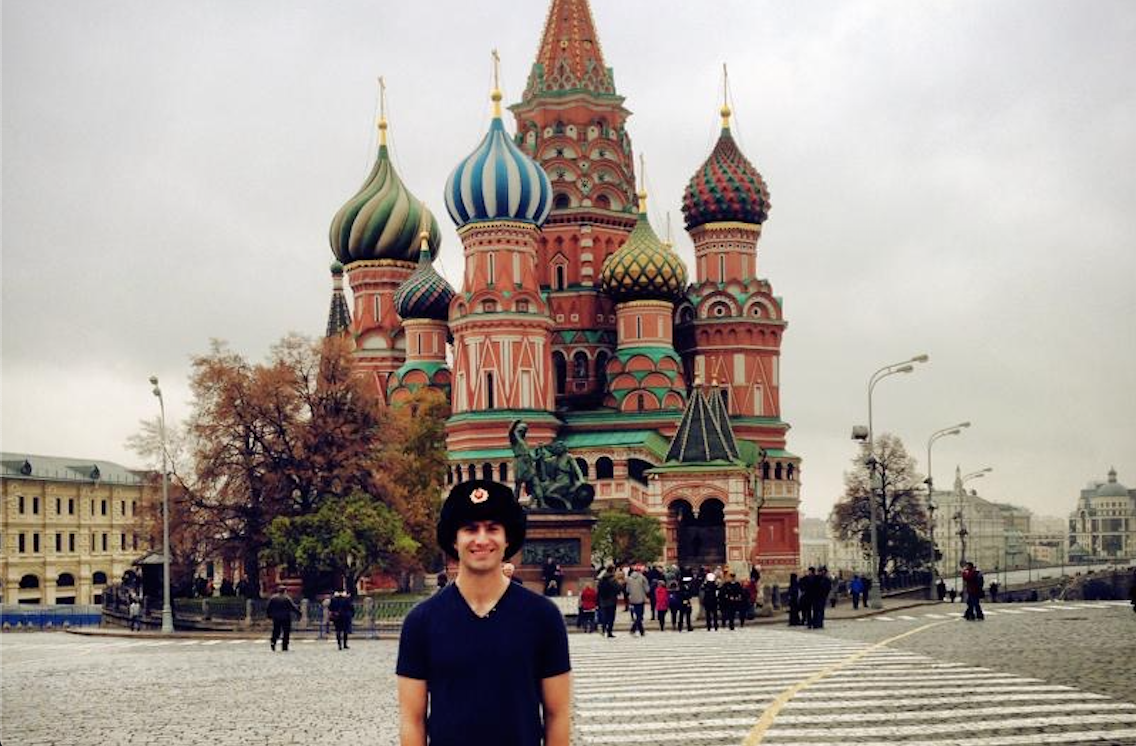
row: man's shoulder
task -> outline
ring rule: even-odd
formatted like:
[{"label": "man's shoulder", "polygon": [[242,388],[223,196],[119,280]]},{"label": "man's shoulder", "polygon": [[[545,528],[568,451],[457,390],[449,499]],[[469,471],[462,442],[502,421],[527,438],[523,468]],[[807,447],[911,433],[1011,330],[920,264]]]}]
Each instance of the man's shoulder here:
[{"label": "man's shoulder", "polygon": [[415,604],[407,614],[403,624],[420,622],[434,614],[442,613],[448,607],[451,600],[450,596],[454,593],[453,585],[449,584],[432,595]]}]

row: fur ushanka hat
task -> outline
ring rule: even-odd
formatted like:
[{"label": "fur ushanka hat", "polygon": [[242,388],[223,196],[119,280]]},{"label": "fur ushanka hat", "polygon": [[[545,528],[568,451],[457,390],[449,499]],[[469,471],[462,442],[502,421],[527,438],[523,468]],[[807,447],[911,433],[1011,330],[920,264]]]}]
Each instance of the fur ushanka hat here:
[{"label": "fur ushanka hat", "polygon": [[458,560],[454,545],[459,528],[470,523],[481,521],[493,521],[503,525],[506,531],[507,543],[504,558],[511,557],[523,547],[526,530],[526,517],[523,509],[515,498],[510,488],[497,482],[482,480],[472,480],[457,484],[451,490],[442,507],[436,533],[438,545],[451,559]]}]

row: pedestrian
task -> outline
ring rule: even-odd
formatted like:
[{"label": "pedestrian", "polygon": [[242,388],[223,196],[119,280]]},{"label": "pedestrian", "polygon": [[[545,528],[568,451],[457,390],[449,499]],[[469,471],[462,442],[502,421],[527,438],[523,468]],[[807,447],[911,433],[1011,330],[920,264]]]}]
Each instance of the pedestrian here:
[{"label": "pedestrian", "polygon": [[828,573],[827,567],[822,567],[816,572],[812,594],[813,602],[811,625],[812,629],[820,629],[824,627],[825,607],[832,589],[832,581]]},{"label": "pedestrian", "polygon": [[816,567],[809,567],[806,574],[799,580],[800,596],[800,606],[803,625],[810,629],[813,627],[812,620],[814,605],[814,592],[816,577]]},{"label": "pedestrian", "polygon": [[828,575],[830,581],[831,589],[827,599],[830,608],[835,609],[838,600],[838,596],[843,592],[843,582],[839,583],[830,575]]},{"label": "pedestrian", "polygon": [[981,606],[980,601],[984,594],[984,580],[982,574],[975,566],[973,562],[967,562],[962,574],[966,596],[967,608],[963,618],[974,621],[985,619]]},{"label": "pedestrian", "polygon": [[[652,565],[645,570],[644,574],[652,591],[648,599],[650,610],[650,616],[651,620],[655,620],[658,609],[657,606],[657,600],[654,592],[657,588],[659,583],[662,583],[665,590],[664,574],[657,565]],[[661,609],[665,617],[666,608],[665,607]]]},{"label": "pedestrian", "polygon": [[141,631],[142,621],[142,607],[137,596],[132,596],[128,609],[131,631]]},{"label": "pedestrian", "polygon": [[864,589],[863,580],[857,572],[853,577],[850,583],[850,590],[853,607],[854,610],[858,609],[860,604],[861,598]]},{"label": "pedestrian", "polygon": [[790,575],[788,588],[789,626],[800,626],[802,623],[800,612],[800,585],[797,573],[791,573]]},{"label": "pedestrian", "polygon": [[598,605],[598,596],[594,583],[590,580],[585,580],[580,593],[579,602],[579,612],[581,620],[580,624],[586,633],[592,633],[597,629],[596,618],[596,613]]},{"label": "pedestrian", "polygon": [[936,587],[937,596],[940,603],[943,602],[947,594],[947,591],[945,582],[941,577]]},{"label": "pedestrian", "polygon": [[701,590],[701,603],[705,621],[706,631],[712,630],[717,631],[719,622],[718,613],[719,608],[718,601],[718,585],[715,574],[711,572],[706,574]]},{"label": "pedestrian", "polygon": [[681,631],[684,620],[687,632],[693,632],[692,619],[692,599],[694,595],[692,587],[692,576],[684,576],[679,586],[679,591],[681,602],[681,610],[679,622],[679,630]]},{"label": "pedestrian", "polygon": [[273,626],[270,641],[271,650],[275,651],[277,641],[282,640],[282,650],[286,652],[289,648],[290,634],[293,615],[300,616],[300,610],[291,598],[287,595],[285,586],[278,585],[275,593],[269,600],[266,606],[266,616],[272,620]]},{"label": "pedestrian", "polygon": [[338,649],[349,649],[348,639],[354,614],[354,605],[352,600],[345,590],[336,591],[330,602],[328,609],[330,619],[334,627]]},{"label": "pedestrian", "polygon": [[[752,574],[742,583],[743,597],[743,609],[740,615],[740,624],[744,628],[746,620],[756,618],[756,608],[758,597],[758,590],[759,580],[753,580]],[[777,592],[775,588],[773,596],[777,598]]]},{"label": "pedestrian", "polygon": [[609,638],[614,637],[613,629],[618,599],[621,589],[616,579],[614,566],[609,565],[601,576],[597,587],[598,607],[600,618],[601,631]]},{"label": "pedestrian", "polygon": [[638,566],[635,566],[627,578],[626,593],[632,616],[632,623],[630,632],[633,636],[638,629],[640,636],[645,636],[644,623],[644,609],[650,594],[648,582]]},{"label": "pedestrian", "polygon": [[679,632],[682,632],[682,623],[681,619],[683,602],[682,594],[677,580],[670,580],[667,587],[668,593],[668,609],[670,613],[671,625],[672,629]]},{"label": "pedestrian", "polygon": [[660,577],[656,582],[655,590],[653,594],[654,598],[653,606],[657,613],[657,619],[659,623],[660,632],[665,631],[666,626],[667,612],[669,605],[669,592],[660,573]]},{"label": "pedestrian", "polygon": [[948,593],[951,604],[955,603],[957,595],[957,591],[953,586]]},{"label": "pedestrian", "polygon": [[735,618],[742,615],[744,625],[744,601],[745,595],[741,585],[737,580],[735,573],[731,571],[726,578],[726,582],[722,585],[720,593],[720,605],[723,615],[723,620],[731,631],[735,629]]},{"label": "pedestrian", "polygon": [[443,589],[448,583],[449,579],[444,567],[436,574],[436,588],[439,590]]},{"label": "pedestrian", "polygon": [[999,589],[999,585],[996,580],[989,585],[990,599],[992,603],[997,603],[997,596]]},{"label": "pedestrian", "polygon": [[1136,612],[1136,569],[1134,569],[1131,580],[1130,585],[1129,597],[1133,608],[1133,611]]},{"label": "pedestrian", "polygon": [[406,617],[400,635],[397,666],[401,746],[451,746],[456,744],[487,743],[504,746],[568,746],[571,737],[570,710],[571,684],[567,632],[562,614],[552,601],[508,581],[501,570],[504,559],[522,549],[526,528],[525,514],[508,486],[485,480],[473,480],[457,484],[443,503],[436,532],[438,545],[458,566],[457,576],[445,589],[415,606]]},{"label": "pedestrian", "polygon": [[520,577],[515,574],[515,565],[510,562],[505,562],[502,567],[503,575],[513,583],[523,586],[523,582]]}]

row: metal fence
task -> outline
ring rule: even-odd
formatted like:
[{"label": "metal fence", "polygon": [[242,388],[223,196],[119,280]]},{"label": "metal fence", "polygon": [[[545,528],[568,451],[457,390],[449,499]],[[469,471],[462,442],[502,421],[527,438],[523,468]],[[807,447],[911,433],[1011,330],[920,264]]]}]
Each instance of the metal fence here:
[{"label": "metal fence", "polygon": [[17,604],[0,606],[0,628],[7,630],[38,630],[61,629],[72,627],[99,626],[103,610],[97,605],[43,605]]}]

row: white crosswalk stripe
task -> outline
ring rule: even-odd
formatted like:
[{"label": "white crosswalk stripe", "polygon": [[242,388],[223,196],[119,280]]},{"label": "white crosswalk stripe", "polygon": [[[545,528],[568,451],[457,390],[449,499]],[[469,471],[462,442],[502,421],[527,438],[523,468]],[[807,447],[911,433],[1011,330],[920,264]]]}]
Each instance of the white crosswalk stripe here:
[{"label": "white crosswalk stripe", "polygon": [[[1136,704],[1032,678],[885,648],[865,652],[869,644],[812,635],[808,632],[762,627],[728,633],[664,634],[608,639],[591,634],[572,637],[575,729],[580,746],[696,743],[717,746],[735,746],[744,741],[767,708],[790,687],[842,663],[828,674],[796,692],[780,710],[760,742],[766,746],[831,746],[843,744],[918,742],[930,746],[1014,746],[1097,742],[1120,743],[1136,734]],[[928,621],[896,615],[889,618],[895,622]],[[645,676],[639,665],[651,666]],[[632,710],[645,717],[627,717]]]}]

